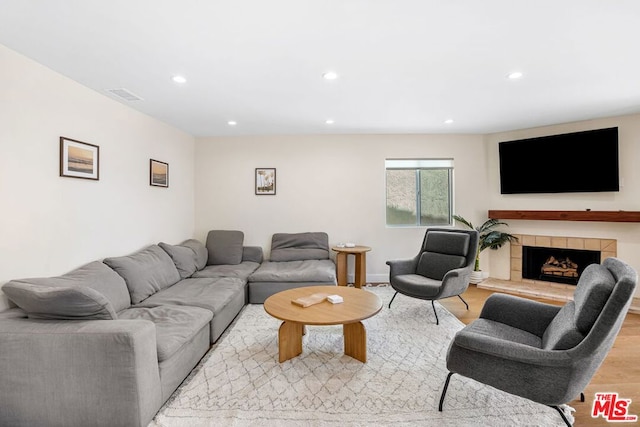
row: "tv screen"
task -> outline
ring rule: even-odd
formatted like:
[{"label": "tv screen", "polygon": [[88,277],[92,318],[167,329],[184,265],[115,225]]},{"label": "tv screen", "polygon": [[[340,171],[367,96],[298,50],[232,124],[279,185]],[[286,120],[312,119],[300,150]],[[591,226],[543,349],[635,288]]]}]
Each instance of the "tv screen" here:
[{"label": "tv screen", "polygon": [[500,178],[501,194],[556,193],[585,192],[611,192],[619,190],[618,127],[503,142],[499,143]]}]

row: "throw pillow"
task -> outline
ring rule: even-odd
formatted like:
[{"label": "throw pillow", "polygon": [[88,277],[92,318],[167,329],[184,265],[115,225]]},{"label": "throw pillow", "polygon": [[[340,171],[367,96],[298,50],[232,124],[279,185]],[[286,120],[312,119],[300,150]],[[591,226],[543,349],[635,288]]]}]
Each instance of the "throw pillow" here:
[{"label": "throw pillow", "polygon": [[206,247],[208,251],[208,265],[236,265],[242,263],[244,233],[240,231],[228,230],[210,230],[207,237]]},{"label": "throw pillow", "polygon": [[157,245],[151,245],[144,249],[131,255],[127,256],[107,258],[102,261],[117,272],[126,282],[131,298],[132,304],[137,304],[159,291],[173,285],[180,280],[180,275],[170,256]]},{"label": "throw pillow", "polygon": [[198,269],[196,263],[196,255],[193,249],[189,247],[177,245],[171,245],[160,241],[159,245],[172,259],[182,279],[188,278]]},{"label": "throw pillow", "polygon": [[73,320],[94,320],[98,319],[107,320],[117,319],[117,316],[111,304],[104,295],[95,290],[85,286],[73,286],[65,287],[36,285],[11,281],[2,287],[3,292],[17,305],[27,313],[28,317],[38,319]]},{"label": "throw pillow", "polygon": [[208,253],[207,249],[204,244],[203,244],[198,240],[194,239],[190,239],[181,243],[181,246],[185,246],[191,248],[196,254],[196,261],[197,269],[200,270],[204,269],[206,267],[208,259]]},{"label": "throw pillow", "polygon": [[123,278],[112,269],[100,261],[93,261],[61,276],[51,277],[32,278],[16,279],[12,282],[53,287],[78,287],[82,286],[90,288],[96,291],[108,299],[115,311],[119,312],[131,306],[131,300],[127,286]]}]

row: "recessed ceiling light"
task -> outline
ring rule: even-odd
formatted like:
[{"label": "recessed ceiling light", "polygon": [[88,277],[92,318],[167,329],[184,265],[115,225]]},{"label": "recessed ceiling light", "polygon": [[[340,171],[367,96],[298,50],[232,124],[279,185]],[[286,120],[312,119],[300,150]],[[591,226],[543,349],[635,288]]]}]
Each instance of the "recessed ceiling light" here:
[{"label": "recessed ceiling light", "polygon": [[327,119],[325,122],[325,123],[330,125],[333,124],[334,124],[334,120],[332,119]]},{"label": "recessed ceiling light", "polygon": [[448,119],[443,122],[446,124],[450,124],[454,123],[454,120],[452,119]]},{"label": "recessed ceiling light", "polygon": [[338,78],[338,74],[336,72],[330,71],[323,74],[323,78],[327,80],[334,80]]},{"label": "recessed ceiling light", "polygon": [[172,77],[172,80],[176,83],[182,84],[187,82],[185,81],[187,81],[185,77],[180,75],[176,75]]},{"label": "recessed ceiling light", "polygon": [[519,72],[513,72],[509,74],[508,75],[507,77],[512,80],[521,78],[523,75],[523,73],[518,71]]},{"label": "recessed ceiling light", "polygon": [[238,122],[231,120],[226,123],[230,126],[235,126],[238,124],[236,123]]}]

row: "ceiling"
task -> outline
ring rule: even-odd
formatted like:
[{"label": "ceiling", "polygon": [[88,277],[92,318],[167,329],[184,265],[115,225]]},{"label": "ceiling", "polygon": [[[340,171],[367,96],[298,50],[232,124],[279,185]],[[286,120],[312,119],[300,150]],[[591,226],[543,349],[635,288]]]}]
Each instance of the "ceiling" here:
[{"label": "ceiling", "polygon": [[[0,0],[0,43],[92,89],[195,136],[291,134],[323,134],[488,133],[640,112],[640,1],[634,0],[270,0],[57,0]],[[106,91],[122,87],[143,99],[127,102]],[[321,76],[328,71],[335,71],[339,78],[329,81]],[[174,75],[183,75],[188,81],[180,85],[171,80]],[[506,76],[517,70],[524,75],[513,81]]]}]

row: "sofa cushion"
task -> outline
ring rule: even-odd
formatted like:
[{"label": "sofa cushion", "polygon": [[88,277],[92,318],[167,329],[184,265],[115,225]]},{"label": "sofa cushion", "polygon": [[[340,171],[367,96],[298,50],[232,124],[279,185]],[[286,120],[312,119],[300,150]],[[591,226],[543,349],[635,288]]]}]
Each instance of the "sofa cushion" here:
[{"label": "sofa cushion", "polygon": [[206,247],[208,251],[208,265],[236,265],[242,263],[244,236],[243,232],[234,230],[211,230],[208,234],[206,243]]},{"label": "sofa cushion", "polygon": [[196,239],[189,239],[182,242],[180,246],[185,246],[191,248],[195,252],[196,256],[196,262],[197,270],[200,270],[206,267],[208,259],[208,251],[206,247],[203,243]]},{"label": "sofa cushion", "polygon": [[275,233],[272,237],[270,260],[276,262],[280,262],[306,260],[321,260],[330,258],[329,254],[328,237],[327,233],[321,232],[307,232],[305,233]]},{"label": "sofa cushion", "polygon": [[103,262],[116,271],[125,281],[131,296],[131,303],[137,304],[160,290],[168,287],[174,284],[180,280],[180,275],[174,263],[167,253],[157,245],[152,245],[142,250],[129,256],[106,258]]},{"label": "sofa cushion", "polygon": [[98,292],[105,297],[111,304],[115,312],[128,308],[131,304],[130,296],[125,281],[115,271],[99,261],[94,261],[61,276],[36,278],[17,279],[13,282],[55,287],[67,287],[82,286],[90,288]]},{"label": "sofa cushion", "polygon": [[170,288],[161,291],[142,302],[139,306],[146,307],[169,305],[197,307],[206,309],[213,313],[213,319],[210,324],[210,332],[209,337],[212,343],[216,341],[231,322],[243,308],[247,301],[246,288],[246,281],[235,278],[227,277],[223,278],[191,278],[182,280]]},{"label": "sofa cushion", "polygon": [[197,266],[196,255],[193,249],[189,247],[180,245],[172,245],[162,242],[161,241],[158,245],[170,256],[179,272],[181,280],[182,279],[189,277],[198,270]]},{"label": "sofa cushion", "polygon": [[265,262],[248,278],[252,282],[310,282],[335,283],[336,279],[335,265],[332,260],[298,260],[300,261],[280,262]]},{"label": "sofa cushion", "polygon": [[163,306],[139,308],[130,308],[119,313],[119,319],[140,319],[152,321],[156,328],[156,340],[158,360],[160,363],[174,355],[181,347],[188,343],[204,327],[208,328],[208,324],[212,318],[212,312],[195,307],[183,307],[177,306],[165,305]]},{"label": "sofa cushion", "polygon": [[210,265],[201,270],[194,273],[191,277],[194,278],[218,278],[227,277],[238,278],[246,281],[251,274],[261,265],[258,262],[244,261],[237,265]]},{"label": "sofa cushion", "polygon": [[239,279],[233,278],[203,278],[195,279],[191,278],[180,281],[175,285],[154,295],[140,304],[141,307],[159,306],[163,305],[182,306],[192,306],[210,310],[215,315],[223,308],[239,293],[245,294],[245,282]]},{"label": "sofa cushion", "polygon": [[110,320],[118,318],[112,305],[106,297],[97,291],[87,286],[46,286],[14,281],[10,281],[2,287],[3,291],[22,309],[26,312],[29,318],[42,319],[73,320],[88,320],[97,319]]}]

